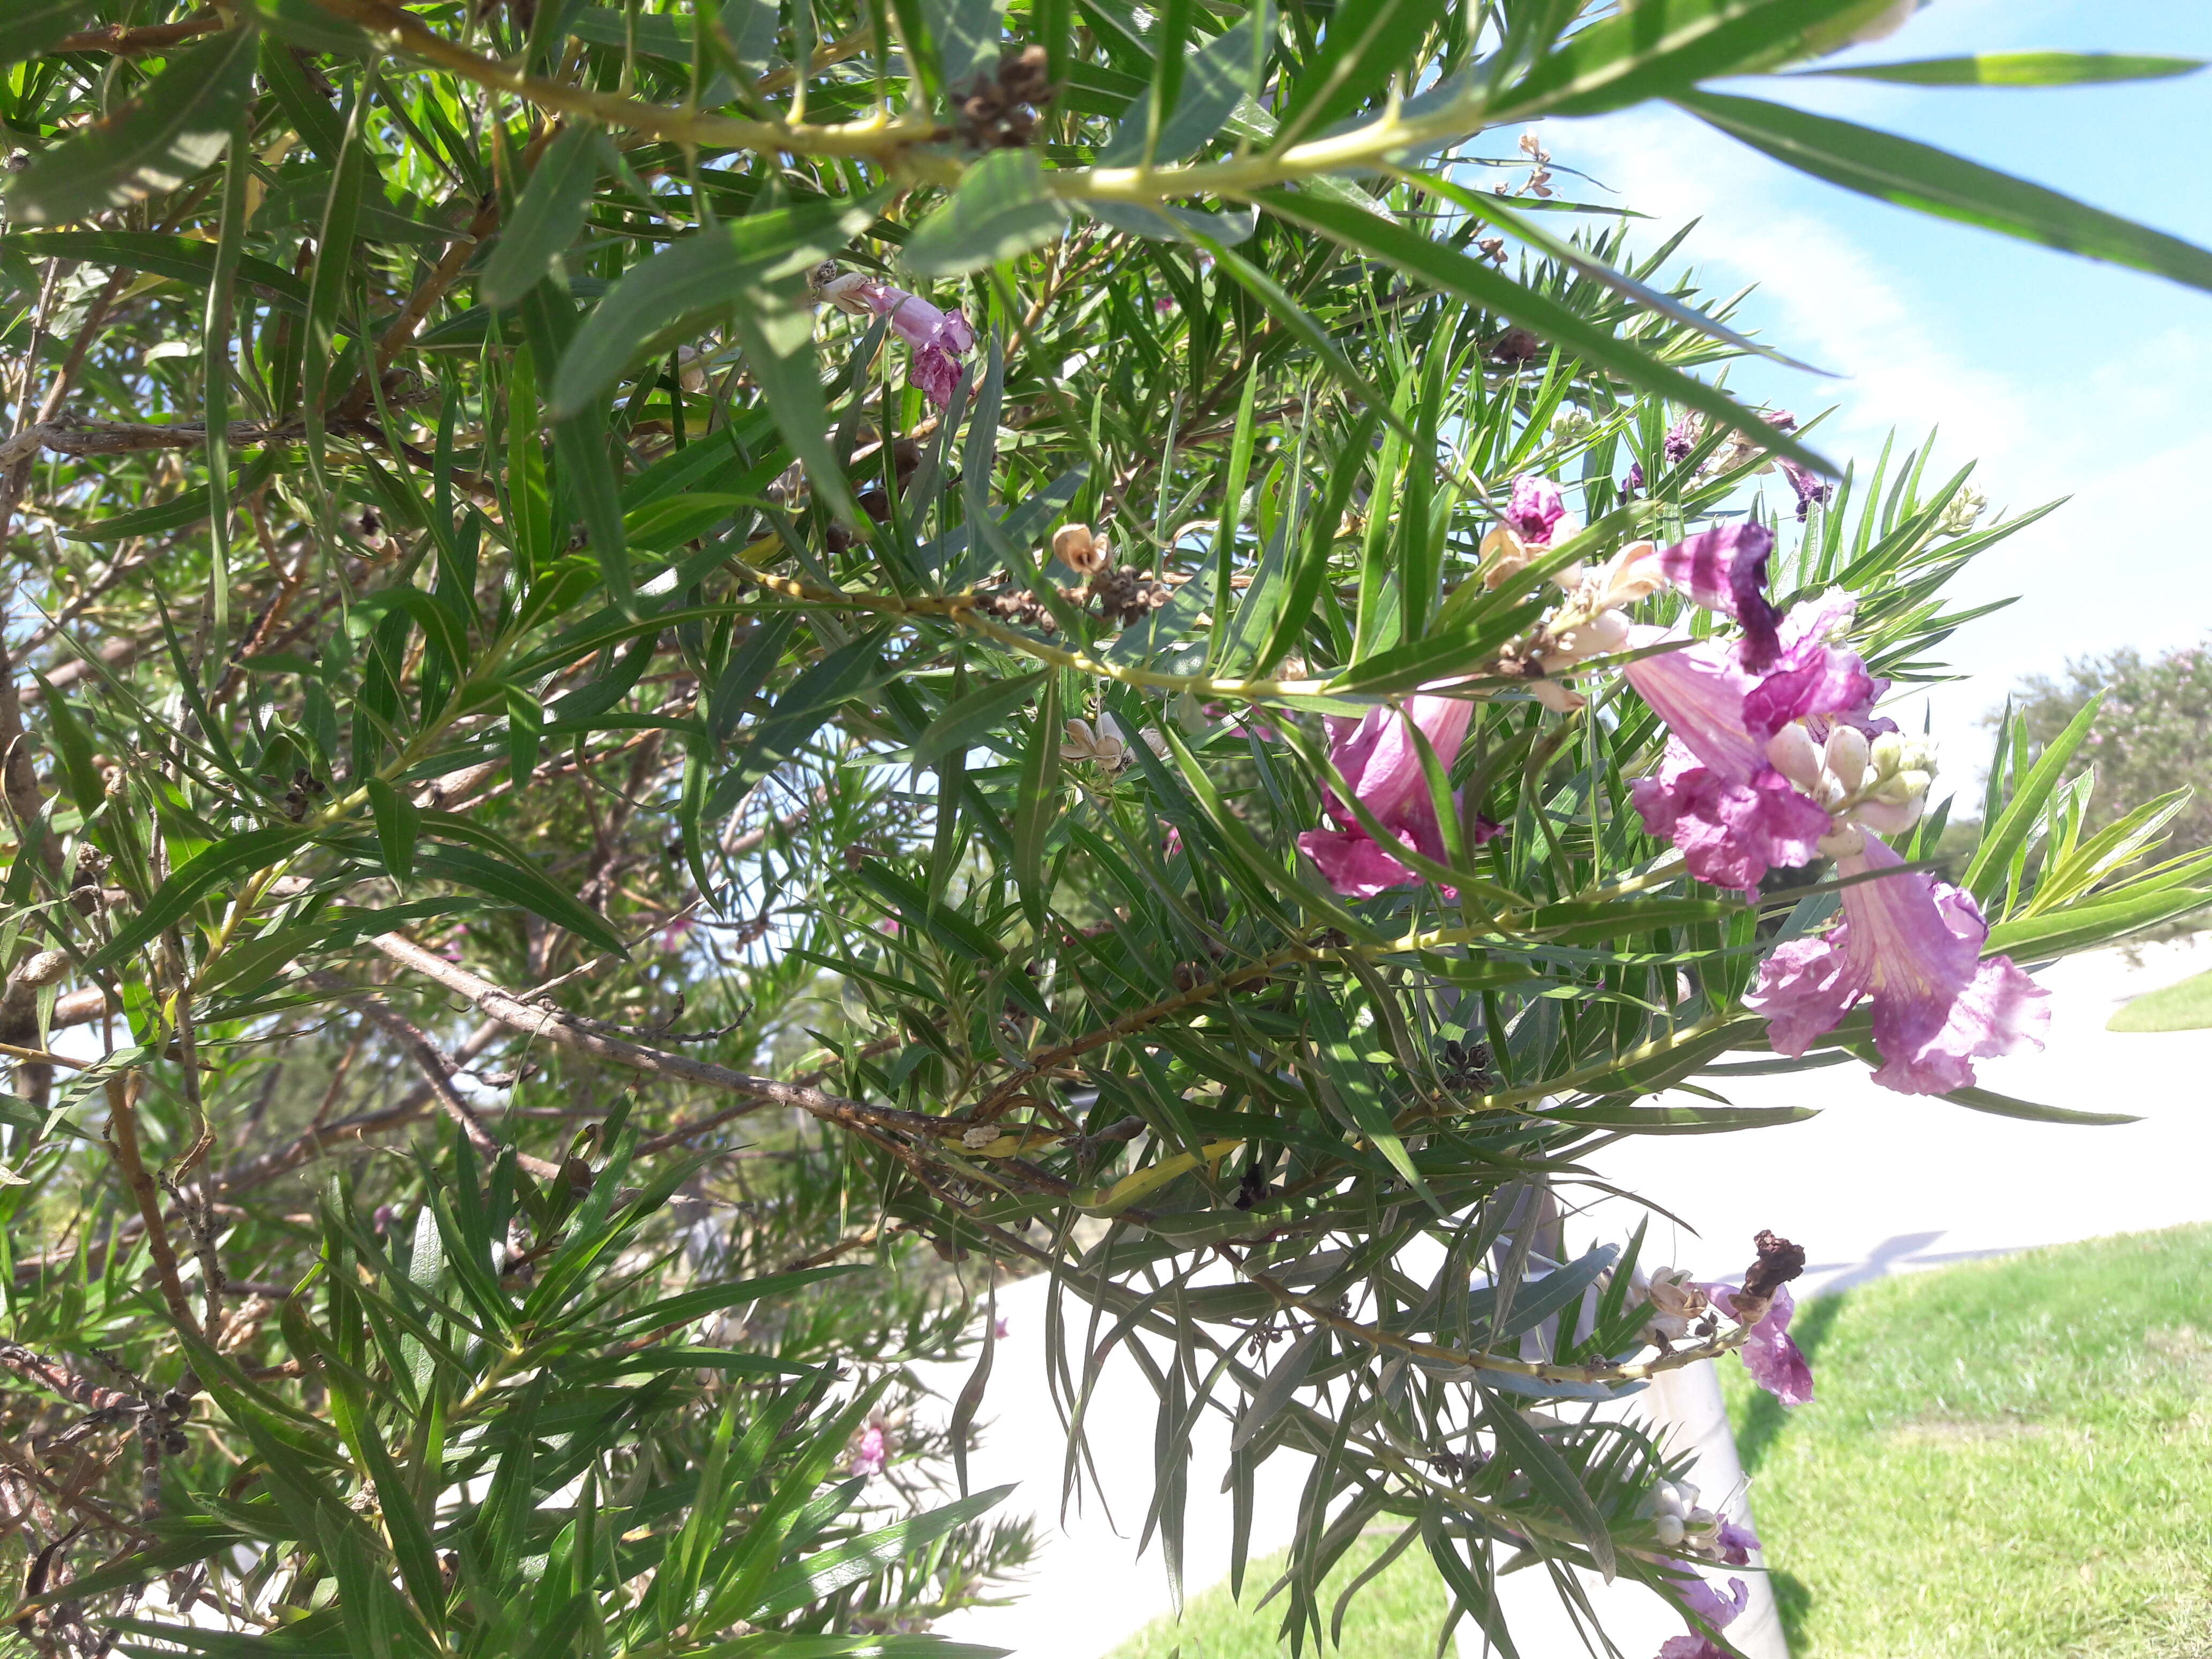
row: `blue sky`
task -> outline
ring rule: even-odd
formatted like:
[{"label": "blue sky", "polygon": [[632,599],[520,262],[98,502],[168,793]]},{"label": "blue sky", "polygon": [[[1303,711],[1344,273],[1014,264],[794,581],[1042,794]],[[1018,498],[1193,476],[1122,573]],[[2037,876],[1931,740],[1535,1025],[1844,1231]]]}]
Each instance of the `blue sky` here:
[{"label": "blue sky", "polygon": [[[1753,362],[1731,371],[1731,386],[1807,416],[1836,407],[1818,436],[1830,455],[1870,462],[1891,426],[1914,442],[1939,424],[1938,463],[1980,462],[1974,479],[1996,507],[2024,508],[2064,495],[2071,504],[1984,556],[1953,591],[1970,601],[2019,594],[2019,604],[1954,635],[1948,654],[1970,681],[1931,694],[1952,783],[1968,784],[1986,756],[1978,720],[2020,676],[2124,643],[2156,650],[2212,633],[2204,503],[2212,473],[2212,295],[1896,209],[1796,174],[1673,110],[1645,109],[1593,120],[1551,123],[1544,136],[1558,165],[1584,170],[1669,231],[1692,217],[1703,221],[1680,252],[1710,295],[1759,285],[1737,317],[1778,346],[1847,377],[1827,381]],[[2208,246],[2212,243],[2212,70],[2177,80],[2047,91],[1918,89],[1850,82],[1747,82],[1740,89],[1901,133],[2049,185]],[[1833,61],[1884,61],[2043,46],[2212,57],[2212,4],[2193,0],[1940,0],[1889,40]]]}]

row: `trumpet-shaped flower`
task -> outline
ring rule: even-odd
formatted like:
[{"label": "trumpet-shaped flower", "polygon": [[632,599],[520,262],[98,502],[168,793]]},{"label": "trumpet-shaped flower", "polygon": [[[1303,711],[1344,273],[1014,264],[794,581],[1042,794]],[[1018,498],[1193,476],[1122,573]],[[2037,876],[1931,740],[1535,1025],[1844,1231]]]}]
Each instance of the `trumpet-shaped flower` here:
[{"label": "trumpet-shaped flower", "polygon": [[974,328],[960,309],[946,312],[908,291],[854,272],[839,276],[817,270],[815,292],[848,313],[886,316],[893,330],[912,348],[911,382],[939,409],[948,406],[961,374],[961,357],[975,343]]},{"label": "trumpet-shaped flower", "polygon": [[1771,666],[1782,647],[1778,630],[1781,617],[1766,598],[1768,562],[1773,547],[1773,534],[1762,525],[1742,523],[1710,528],[1652,556],[1657,571],[1700,605],[1735,619],[1744,631],[1739,653],[1744,667],[1755,673]]},{"label": "trumpet-shaped flower", "polygon": [[[1494,589],[1524,568],[1541,550],[1575,535],[1580,527],[1566,512],[1563,490],[1555,481],[1534,475],[1522,475],[1514,481],[1501,523],[1487,532],[1480,546],[1485,585]],[[1555,578],[1564,586],[1572,585],[1568,577]]]},{"label": "trumpet-shaped flower", "polygon": [[[1777,755],[1802,770],[1795,744],[1776,740],[1796,723],[1867,725],[1880,687],[1855,653],[1828,641],[1850,618],[1848,605],[1824,604],[1796,607],[1777,629],[1774,653],[1765,672],[1753,672],[1728,648],[1711,641],[1639,659],[1625,670],[1630,683],[1669,726],[1669,740],[1659,772],[1632,785],[1632,799],[1650,832],[1674,841],[1692,874],[1713,885],[1749,890],[1771,868],[1809,863],[1833,828],[1830,803],[1809,794]],[[1668,636],[1648,628],[1632,635],[1635,645],[1660,644]],[[1721,580],[1717,564],[1699,584],[1717,590]]]},{"label": "trumpet-shaped flower", "polygon": [[[1786,1286],[1778,1286],[1739,1352],[1753,1381],[1788,1407],[1809,1403],[1814,1396],[1813,1378],[1808,1361],[1787,1331],[1794,1313],[1794,1299]],[[1727,1284],[1716,1284],[1705,1286],[1715,1306],[1732,1318],[1738,1318],[1741,1292]],[[1748,1537],[1749,1547],[1757,1547],[1756,1537]]]},{"label": "trumpet-shaped flower", "polygon": [[1556,482],[1531,474],[1516,478],[1509,495],[1505,522],[1524,542],[1535,545],[1547,545],[1553,540],[1556,527],[1565,515],[1564,492]]},{"label": "trumpet-shaped flower", "polygon": [[1821,937],[1788,941],[1764,962],[1747,1006],[1768,1017],[1770,1042],[1782,1054],[1801,1055],[1863,999],[1871,999],[1873,1038],[1885,1061],[1873,1080],[1901,1093],[1947,1093],[1975,1083],[1974,1060],[2040,1047],[2049,1020],[2048,994],[2004,956],[1981,959],[1988,927],[1971,896],[1923,872],[1903,870],[1900,857],[1876,836],[1854,828],[1836,860],[1840,876],[1873,876],[1842,889],[1843,919]]},{"label": "trumpet-shaped flower", "polygon": [[[1416,695],[1403,710],[1377,707],[1356,721],[1333,717],[1328,721],[1331,762],[1360,805],[1401,844],[1433,860],[1446,856],[1442,829],[1412,732],[1417,727],[1447,769],[1459,751],[1472,717],[1474,704],[1464,699]],[[1333,789],[1326,795],[1326,810],[1340,827],[1302,832],[1297,842],[1338,893],[1364,898],[1420,878],[1368,832]],[[1475,833],[1478,843],[1498,833],[1501,827],[1479,819]]]}]

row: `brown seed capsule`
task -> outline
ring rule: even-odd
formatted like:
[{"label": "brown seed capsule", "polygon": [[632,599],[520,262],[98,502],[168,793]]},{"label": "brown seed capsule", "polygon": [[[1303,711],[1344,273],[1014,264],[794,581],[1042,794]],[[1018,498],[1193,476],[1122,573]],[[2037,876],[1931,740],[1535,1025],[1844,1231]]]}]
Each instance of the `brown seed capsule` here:
[{"label": "brown seed capsule", "polygon": [[1109,546],[1096,536],[1087,525],[1074,522],[1062,526],[1054,535],[1052,545],[1054,556],[1068,569],[1078,574],[1090,574],[1111,568],[1112,561]]},{"label": "brown seed capsule", "polygon": [[58,950],[48,950],[36,953],[20,967],[12,977],[15,983],[33,988],[44,987],[62,977],[70,965],[70,959],[66,952]]}]

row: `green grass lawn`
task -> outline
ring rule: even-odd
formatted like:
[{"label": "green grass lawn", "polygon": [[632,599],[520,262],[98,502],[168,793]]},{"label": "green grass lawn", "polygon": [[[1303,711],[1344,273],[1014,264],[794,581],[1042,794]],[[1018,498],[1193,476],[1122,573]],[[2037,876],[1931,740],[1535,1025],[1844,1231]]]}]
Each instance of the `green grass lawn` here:
[{"label": "green grass lawn", "polygon": [[[1253,1563],[1246,1573],[1243,1605],[1233,1601],[1224,1583],[1190,1600],[1182,1623],[1160,1620],[1117,1650],[1114,1659],[1268,1659],[1290,1650],[1277,1639],[1288,1601],[1287,1593],[1261,1608],[1256,1604],[1281,1571],[1285,1558],[1279,1556]],[[1342,1653],[1364,1659],[1431,1659],[1450,1599],[1417,1540],[1375,1579],[1363,1587],[1345,1616]],[[1330,1583],[1337,1592],[1389,1545],[1389,1536],[1376,1536],[1356,1546]],[[1310,1638],[1303,1649],[1310,1656],[1316,1650]]]},{"label": "green grass lawn", "polygon": [[2117,1032],[2150,1032],[2197,1030],[2212,1027],[2212,972],[2205,972],[2160,989],[2133,998],[2110,1018],[2108,1029]]},{"label": "green grass lawn", "polygon": [[[1888,1280],[1803,1306],[1794,1328],[1816,1368],[1817,1402],[1787,1413],[1729,1364],[1722,1371],[1796,1659],[2204,1659],[2212,1655],[2212,1225],[2091,1242]],[[1417,1546],[1362,1593],[1346,1621],[1343,1652],[1352,1659],[1426,1659],[1447,1600]],[[1157,1624],[1119,1651],[1118,1658],[1250,1659],[1274,1654],[1281,1604],[1251,1611],[1273,1564],[1255,1564],[1242,1609],[1220,1588],[1193,1599],[1182,1625]]]},{"label": "green grass lawn", "polygon": [[1749,1387],[1739,1367],[1723,1368],[1740,1442],[1796,1659],[2197,1659],[2212,1653],[2212,1226],[2090,1242],[1886,1281],[1806,1306],[1794,1328],[1819,1377],[1817,1402],[1790,1414]]}]

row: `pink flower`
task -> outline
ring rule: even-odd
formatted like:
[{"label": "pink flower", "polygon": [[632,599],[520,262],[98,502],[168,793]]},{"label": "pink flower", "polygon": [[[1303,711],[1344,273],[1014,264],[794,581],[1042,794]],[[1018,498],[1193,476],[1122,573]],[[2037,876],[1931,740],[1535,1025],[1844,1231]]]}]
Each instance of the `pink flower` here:
[{"label": "pink flower", "polygon": [[1004,1316],[998,1316],[994,1323],[994,1340],[1003,1340],[1007,1338],[1009,1332],[1008,1319]]},{"label": "pink flower", "polygon": [[[1809,1403],[1814,1397],[1814,1383],[1808,1361],[1787,1332],[1794,1312],[1794,1299],[1786,1285],[1777,1288],[1771,1302],[1739,1352],[1754,1382],[1788,1407]],[[1756,1537],[1727,1522],[1720,1541],[1726,1549],[1739,1541],[1745,1548],[1724,1556],[1733,1565],[1743,1565],[1747,1559],[1747,1549],[1759,1547]],[[1736,1316],[1737,1289],[1723,1283],[1705,1287],[1716,1307],[1731,1317]],[[1729,1530],[1741,1534],[1736,1541],[1728,1537]]]},{"label": "pink flower", "polygon": [[661,951],[672,953],[681,951],[696,925],[695,918],[686,915],[672,919],[659,933],[658,943]]},{"label": "pink flower", "polygon": [[868,1423],[855,1434],[850,1444],[847,1462],[849,1474],[872,1476],[882,1473],[896,1448],[896,1436],[880,1409],[871,1413]]},{"label": "pink flower", "polygon": [[1534,475],[1522,475],[1513,481],[1504,521],[1524,542],[1535,545],[1549,544],[1555,527],[1565,514],[1564,493],[1556,482]]},{"label": "pink flower", "polygon": [[960,357],[975,345],[975,331],[960,309],[947,313],[908,291],[855,273],[817,283],[817,294],[849,312],[870,311],[890,319],[892,328],[913,349],[910,380],[934,405],[946,408],[961,376]]},{"label": "pink flower", "polygon": [[1796,516],[1801,522],[1806,520],[1813,506],[1825,503],[1831,495],[1831,486],[1807,470],[1784,459],[1780,463],[1782,470],[1793,488],[1797,499]]},{"label": "pink flower", "polygon": [[[1402,711],[1386,706],[1373,709],[1357,721],[1329,717],[1330,760],[1358,799],[1400,843],[1439,862],[1446,856],[1442,829],[1410,728],[1417,726],[1446,769],[1456,757],[1472,717],[1473,703],[1463,699],[1415,695]],[[1342,828],[1306,830],[1297,840],[1337,893],[1367,898],[1395,885],[1421,879],[1370,836],[1333,790],[1326,795],[1325,808]],[[1483,818],[1476,827],[1478,845],[1502,829]]]},{"label": "pink flower", "polygon": [[[1947,1093],[1975,1083],[1973,1060],[2040,1047],[2049,1020],[2048,994],[2005,957],[1980,958],[1988,927],[1971,896],[1921,872],[1898,872],[1842,889],[1843,919],[1822,937],[1787,941],[1763,963],[1747,1006],[1768,1016],[1770,1042],[1779,1054],[1801,1055],[1865,996],[1873,999],[1873,1039],[1885,1062],[1874,1074],[1874,1081],[1905,1094]],[[1904,862],[1878,836],[1856,830],[1856,849],[1838,856],[1838,873],[1846,877],[1895,870]]]},{"label": "pink flower", "polygon": [[[1777,630],[1774,654],[1765,673],[1747,672],[1735,653],[1713,641],[1633,660],[1624,671],[1632,685],[1669,727],[1669,741],[1658,774],[1633,782],[1631,796],[1650,833],[1674,840],[1692,874],[1714,886],[1754,889],[1768,868],[1809,863],[1832,826],[1827,808],[1798,789],[1770,758],[1770,744],[1780,731],[1801,720],[1825,726],[1834,720],[1869,726],[1872,702],[1881,689],[1854,652],[1826,642],[1850,617],[1848,605],[1823,604],[1796,607]],[[1720,562],[1692,554],[1680,562],[1705,568],[1697,584],[1710,588],[1723,580]],[[1631,644],[1648,647],[1668,636],[1644,628],[1631,634]]]},{"label": "pink flower", "polygon": [[1736,1620],[1748,1605],[1749,1588],[1742,1579],[1732,1577],[1728,1581],[1728,1592],[1724,1595],[1701,1577],[1681,1577],[1675,1579],[1680,1598],[1686,1608],[1716,1628],[1724,1628]]},{"label": "pink flower", "polygon": [[[1714,1629],[1723,1629],[1738,1619],[1748,1605],[1749,1589],[1744,1580],[1731,1577],[1726,1595],[1700,1577],[1677,1573],[1668,1577],[1686,1611],[1702,1619]],[[1702,1633],[1693,1632],[1668,1638],[1658,1651],[1657,1659],[1727,1659],[1726,1652]]]},{"label": "pink flower", "polygon": [[1657,569],[1698,605],[1735,619],[1745,631],[1739,654],[1745,668],[1755,672],[1768,669],[1781,648],[1778,630],[1781,617],[1766,598],[1767,567],[1773,544],[1773,534],[1760,524],[1742,523],[1711,527],[1655,555]]},{"label": "pink flower", "polygon": [[1679,740],[1670,741],[1659,775],[1633,781],[1631,796],[1650,833],[1673,840],[1693,877],[1713,886],[1743,890],[1755,889],[1770,867],[1795,867],[1812,861],[1832,824],[1827,811],[1802,794],[1772,766],[1763,766],[1736,780],[1701,764]]},{"label": "pink flower", "polygon": [[1729,1565],[1748,1565],[1751,1554],[1761,1547],[1753,1529],[1723,1515],[1719,1520],[1715,1539],[1715,1546],[1720,1559]]}]

